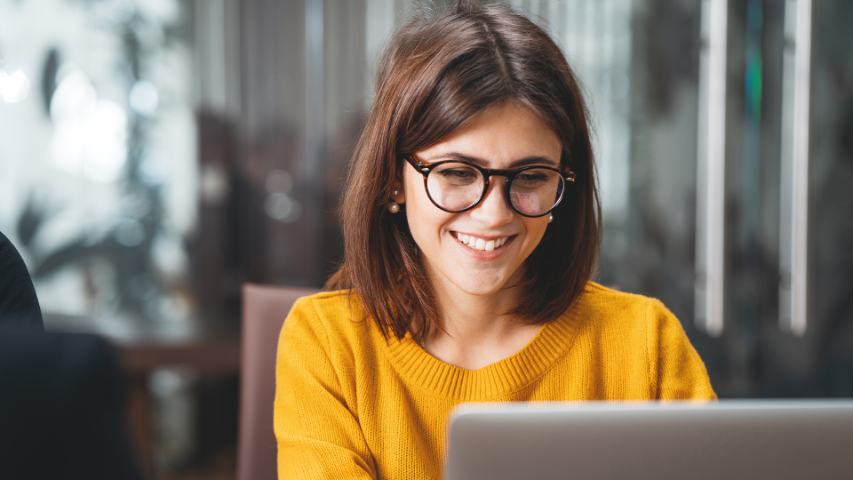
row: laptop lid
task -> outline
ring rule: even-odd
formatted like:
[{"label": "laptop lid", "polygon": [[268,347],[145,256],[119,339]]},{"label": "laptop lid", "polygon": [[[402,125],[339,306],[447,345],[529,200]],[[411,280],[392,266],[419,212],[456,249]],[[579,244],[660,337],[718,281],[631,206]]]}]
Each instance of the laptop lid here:
[{"label": "laptop lid", "polygon": [[498,480],[519,479],[560,479],[575,478],[588,480],[629,478],[682,479],[798,479],[809,478],[832,479],[853,479],[853,401],[722,401],[717,403],[541,403],[467,404],[455,410],[450,422],[445,480],[484,479]]}]

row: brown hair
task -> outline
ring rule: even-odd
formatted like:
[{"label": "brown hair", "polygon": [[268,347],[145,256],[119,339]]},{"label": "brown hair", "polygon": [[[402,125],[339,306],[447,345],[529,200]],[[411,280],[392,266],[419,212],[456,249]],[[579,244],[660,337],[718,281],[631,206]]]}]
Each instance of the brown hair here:
[{"label": "brown hair", "polygon": [[395,33],[379,64],[375,100],[352,158],[341,209],[345,254],[342,266],[328,281],[325,288],[351,288],[385,333],[389,327],[398,338],[409,332],[421,342],[440,316],[417,246],[409,232],[405,217],[387,212],[394,185],[401,183],[405,156],[433,145],[487,107],[509,100],[519,101],[536,112],[551,126],[564,146],[560,163],[577,173],[576,183],[569,184],[563,200],[553,213],[554,219],[539,245],[525,262],[525,275],[520,303],[512,311],[536,324],[552,320],[564,312],[581,293],[597,262],[600,236],[600,211],[585,103],[570,66],[551,37],[528,19],[505,5],[479,5],[461,0],[454,8],[441,14],[416,18]]}]

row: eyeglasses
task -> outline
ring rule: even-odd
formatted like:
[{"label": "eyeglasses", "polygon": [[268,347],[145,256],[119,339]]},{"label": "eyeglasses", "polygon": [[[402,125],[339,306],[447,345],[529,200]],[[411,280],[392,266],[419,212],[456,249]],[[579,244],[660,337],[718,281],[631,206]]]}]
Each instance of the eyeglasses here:
[{"label": "eyeglasses", "polygon": [[512,210],[525,217],[541,217],[551,212],[561,202],[567,183],[575,183],[576,173],[569,171],[565,174],[555,167],[530,165],[516,169],[488,169],[468,162],[457,160],[440,161],[432,164],[421,163],[412,154],[405,158],[424,178],[424,184],[428,197],[436,207],[450,213],[460,213],[476,207],[483,199],[488,189],[490,176],[502,176],[506,178],[504,189],[505,197]]}]

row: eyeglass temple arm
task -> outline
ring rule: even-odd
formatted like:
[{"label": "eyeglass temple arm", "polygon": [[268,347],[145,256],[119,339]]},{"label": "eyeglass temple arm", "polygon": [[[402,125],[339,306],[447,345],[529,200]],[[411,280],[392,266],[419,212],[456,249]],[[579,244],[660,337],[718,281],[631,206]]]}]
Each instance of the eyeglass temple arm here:
[{"label": "eyeglass temple arm", "polygon": [[430,168],[422,164],[412,155],[407,155],[403,157],[411,166],[425,177],[430,172]]}]

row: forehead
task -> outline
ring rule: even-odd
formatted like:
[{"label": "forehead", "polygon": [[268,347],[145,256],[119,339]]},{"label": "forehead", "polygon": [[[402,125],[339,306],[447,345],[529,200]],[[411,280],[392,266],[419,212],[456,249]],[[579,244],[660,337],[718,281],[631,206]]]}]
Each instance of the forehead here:
[{"label": "forehead", "polygon": [[522,158],[538,156],[552,160],[555,164],[559,163],[562,147],[559,138],[549,125],[532,109],[517,101],[507,101],[487,108],[475,116],[461,127],[455,130],[437,143],[417,153],[419,158],[429,161],[438,160],[443,155],[454,153],[484,159],[494,168],[500,168]]}]

